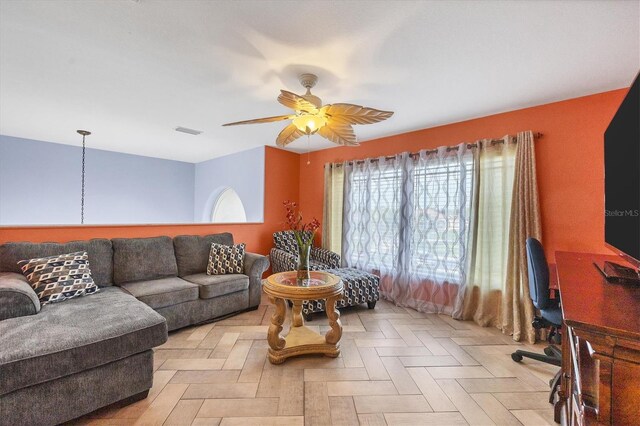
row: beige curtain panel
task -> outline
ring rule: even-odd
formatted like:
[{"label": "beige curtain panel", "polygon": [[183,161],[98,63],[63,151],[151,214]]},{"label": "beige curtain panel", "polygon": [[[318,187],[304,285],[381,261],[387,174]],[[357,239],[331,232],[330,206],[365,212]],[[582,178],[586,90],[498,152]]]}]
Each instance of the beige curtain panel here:
[{"label": "beige curtain panel", "polygon": [[468,283],[463,295],[462,310],[453,313],[455,318],[475,321],[479,325],[497,327],[517,341],[524,340],[530,343],[535,342],[535,333],[532,324],[535,312],[529,293],[525,242],[528,237],[541,238],[541,226],[535,163],[534,137],[531,131],[517,133],[516,138],[504,137],[504,144],[492,146],[485,142],[479,152],[479,166],[476,172],[477,185],[473,203],[475,211],[473,228],[470,234],[472,241],[469,262]]},{"label": "beige curtain panel", "polygon": [[341,254],[342,246],[341,242],[342,238],[343,205],[344,191],[344,167],[340,164],[325,164],[324,171],[324,194],[322,232],[322,247],[336,253]]},{"label": "beige curtain panel", "polygon": [[502,312],[501,327],[504,333],[512,333],[514,340],[519,341],[523,339],[530,343],[535,343],[535,331],[532,326],[535,310],[531,300],[529,290],[527,260],[525,242],[528,237],[533,237],[541,241],[541,223],[535,159],[534,137],[531,131],[518,133],[515,166],[515,172],[511,210],[509,238],[509,255],[507,267],[507,279],[505,285],[505,293],[502,299]]},{"label": "beige curtain panel", "polygon": [[477,163],[475,170],[475,188],[472,201],[474,219],[469,233],[470,249],[467,268],[468,272],[466,288],[461,292],[464,298],[461,311],[454,312],[455,318],[475,321],[478,325],[499,327],[501,323],[501,307],[504,287],[506,278],[509,246],[509,229],[515,168],[516,146],[509,137],[504,137],[504,143],[494,144],[489,141],[481,141],[476,149]]}]

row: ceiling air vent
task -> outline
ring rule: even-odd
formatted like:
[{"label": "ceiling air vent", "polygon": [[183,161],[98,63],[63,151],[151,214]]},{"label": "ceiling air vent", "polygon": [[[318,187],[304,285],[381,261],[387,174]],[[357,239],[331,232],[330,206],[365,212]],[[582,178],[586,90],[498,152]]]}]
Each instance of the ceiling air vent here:
[{"label": "ceiling air vent", "polygon": [[176,131],[193,135],[198,135],[204,132],[201,131],[183,127],[176,127],[175,129]]}]

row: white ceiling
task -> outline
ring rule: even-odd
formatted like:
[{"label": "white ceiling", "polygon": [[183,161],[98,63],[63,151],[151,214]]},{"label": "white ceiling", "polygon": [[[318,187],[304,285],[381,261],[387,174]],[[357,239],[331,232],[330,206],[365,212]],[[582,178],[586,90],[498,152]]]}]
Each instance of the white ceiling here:
[{"label": "white ceiling", "polygon": [[[75,130],[81,128],[93,131],[87,142],[91,147],[170,159],[197,162],[274,142],[284,122],[223,128],[221,123],[288,113],[276,100],[280,88],[302,93],[296,74],[312,71],[321,77],[313,92],[326,102],[350,102],[396,112],[387,122],[355,128],[360,141],[628,86],[640,67],[640,1],[402,1],[188,1],[153,0],[19,1],[0,0],[0,134],[77,145],[81,142]],[[174,132],[178,125],[204,131],[199,137]],[[311,138],[311,150],[333,146],[316,136]],[[303,138],[291,144],[300,153],[308,148]]]}]

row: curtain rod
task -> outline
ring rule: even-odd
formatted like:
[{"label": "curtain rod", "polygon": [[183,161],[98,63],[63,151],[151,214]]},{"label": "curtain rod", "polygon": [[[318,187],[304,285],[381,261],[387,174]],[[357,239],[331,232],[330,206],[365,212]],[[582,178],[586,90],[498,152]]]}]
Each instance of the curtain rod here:
[{"label": "curtain rod", "polygon": [[[515,136],[511,135],[508,135],[504,137],[499,139],[489,139],[491,145],[494,145],[504,143],[504,139],[508,137],[515,140]],[[543,133],[539,132],[533,132],[534,140],[539,139],[543,137]],[[471,143],[467,144],[467,148],[477,148],[482,141],[477,142],[479,143]],[[365,162],[365,160],[356,160],[352,161],[348,161],[347,164],[360,164]],[[459,148],[459,146],[449,146],[446,151],[457,151]],[[428,154],[437,153],[439,149],[434,149],[430,150],[426,150],[425,153]],[[409,153],[409,157],[417,157],[421,154],[419,152]],[[395,156],[387,156],[383,158],[388,160],[395,159]],[[334,166],[342,166],[342,163],[333,163]],[[379,161],[379,158],[375,158],[370,161]]]}]

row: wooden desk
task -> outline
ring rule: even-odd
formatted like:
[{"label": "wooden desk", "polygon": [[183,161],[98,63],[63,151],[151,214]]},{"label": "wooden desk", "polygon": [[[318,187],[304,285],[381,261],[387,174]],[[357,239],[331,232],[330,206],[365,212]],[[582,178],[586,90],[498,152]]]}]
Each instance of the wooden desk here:
[{"label": "wooden desk", "polygon": [[563,312],[563,353],[561,390],[555,412],[561,415],[562,423],[571,425],[594,424],[614,424],[625,425],[640,424],[640,286],[608,283],[593,265],[594,262],[612,261],[622,263],[620,257],[579,253],[556,252],[557,272]]}]

